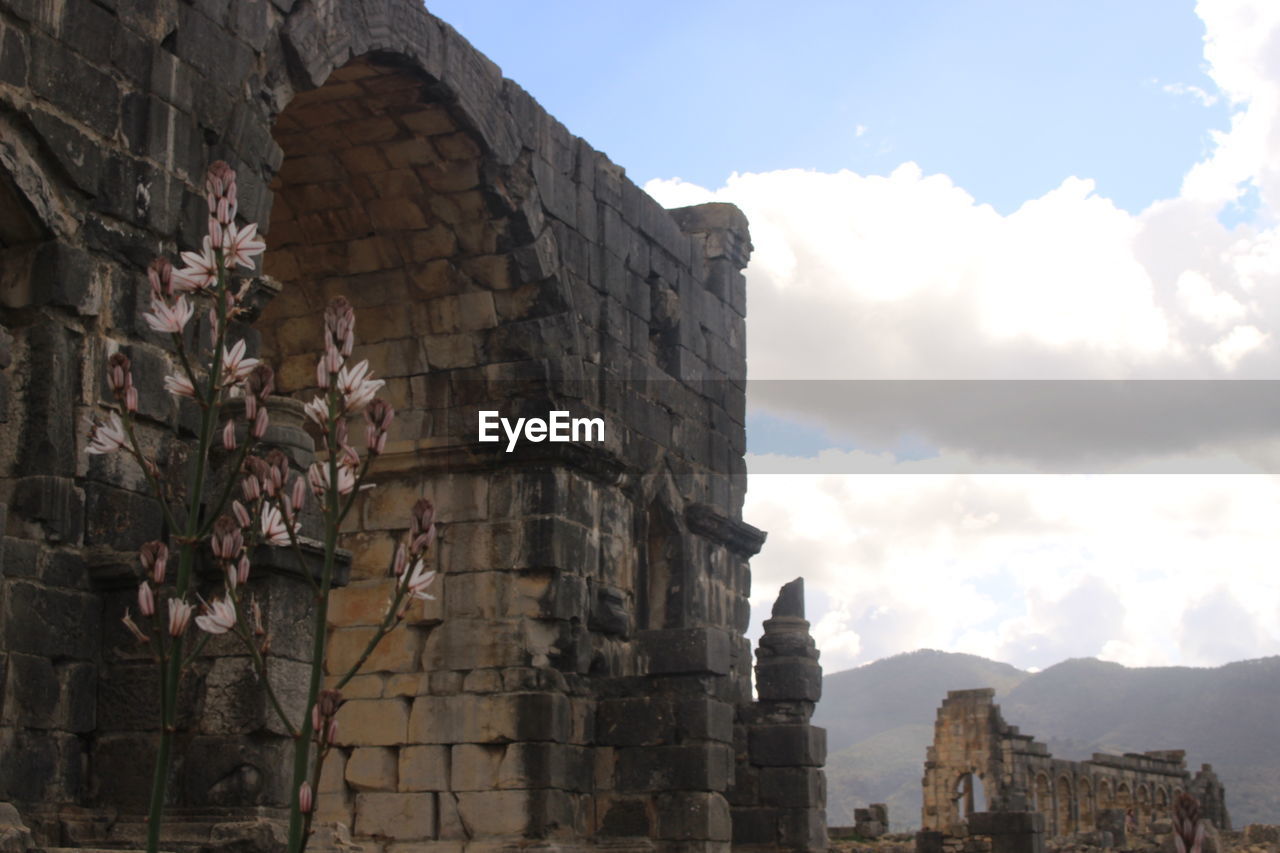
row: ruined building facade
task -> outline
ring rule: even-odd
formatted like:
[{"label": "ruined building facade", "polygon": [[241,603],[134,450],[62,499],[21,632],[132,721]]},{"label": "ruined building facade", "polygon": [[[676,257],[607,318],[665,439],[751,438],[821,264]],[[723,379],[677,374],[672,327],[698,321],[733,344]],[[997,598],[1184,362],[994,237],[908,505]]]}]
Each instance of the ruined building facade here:
[{"label": "ruined building facade", "polygon": [[1192,778],[1180,749],[1119,756],[1096,753],[1089,761],[1071,761],[1054,758],[1043,745],[1004,721],[991,688],[949,692],[937,713],[934,742],[928,747],[925,765],[922,822],[924,831],[945,832],[976,813],[1036,813],[1043,817],[1043,831],[1049,837],[1112,829],[1123,831],[1126,813],[1132,809],[1135,828],[1142,831],[1154,821],[1170,818],[1175,797],[1186,790],[1200,798],[1203,815],[1221,829],[1230,829],[1223,787],[1208,764]]},{"label": "ruined building facade", "polygon": [[[329,654],[335,670],[358,656],[387,595],[385,573],[415,497],[429,495],[439,507],[439,598],[387,639],[345,691],[339,755],[329,758],[319,800],[322,820],[347,824],[361,843],[446,851],[524,843],[651,850],[824,849],[824,733],[808,724],[822,676],[796,589],[782,597],[759,650],[760,701],[752,699],[748,563],[765,534],[743,522],[747,223],[736,207],[710,204],[667,212],[415,0],[0,0],[0,567],[0,800],[16,805],[41,842],[104,846],[137,837],[149,785],[156,719],[154,669],[118,621],[137,584],[137,546],[164,533],[161,515],[132,461],[85,455],[87,418],[111,405],[102,370],[112,352],[126,351],[134,363],[144,444],[176,483],[191,442],[193,413],[161,388],[174,362],[169,340],[145,326],[147,262],[199,246],[206,214],[199,186],[207,162],[223,158],[239,171],[241,218],[260,223],[269,245],[240,336],[274,365],[284,394],[307,394],[327,300],[345,294],[357,307],[357,359],[368,358],[398,414],[391,440],[343,534],[349,583],[334,596]],[[284,771],[293,743],[273,719],[247,660],[233,644],[213,641],[184,690],[171,814],[186,849],[233,835],[248,817],[270,824],[288,801]],[[308,658],[309,589],[289,560],[265,554],[251,579],[273,638],[268,673],[295,711]],[[511,418],[564,410],[605,420],[603,443],[478,445],[477,412],[487,408]],[[315,452],[294,401],[278,400],[267,439],[302,469]]]}]

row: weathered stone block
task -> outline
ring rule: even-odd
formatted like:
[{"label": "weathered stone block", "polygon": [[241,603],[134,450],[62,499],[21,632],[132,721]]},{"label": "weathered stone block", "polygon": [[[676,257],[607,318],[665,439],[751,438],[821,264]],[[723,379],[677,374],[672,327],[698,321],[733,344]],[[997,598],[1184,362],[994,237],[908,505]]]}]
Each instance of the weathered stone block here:
[{"label": "weathered stone block", "polygon": [[1,623],[5,644],[9,651],[49,657],[65,657],[92,661],[98,648],[99,602],[94,595],[44,587],[24,581],[4,581],[5,594],[0,605],[3,609]]},{"label": "weathered stone block", "polygon": [[337,718],[339,729],[338,741],[344,745],[363,746],[384,746],[404,744],[409,723],[409,710],[407,701],[399,698],[351,700],[343,704]]},{"label": "weathered stone block", "polygon": [[399,786],[401,791],[442,791],[451,789],[450,780],[450,747],[441,745],[413,745],[401,748],[399,759]]},{"label": "weathered stone block", "polygon": [[346,764],[345,777],[348,784],[357,791],[395,791],[398,787],[397,772],[398,758],[395,750],[384,747],[357,747],[351,754]]},{"label": "weathered stone block", "polygon": [[649,662],[648,671],[652,674],[705,673],[723,675],[730,671],[731,645],[728,633],[720,629],[707,627],[702,628],[643,631],[636,634],[640,645]]},{"label": "weathered stone block", "polygon": [[616,784],[619,791],[658,791],[685,790],[722,791],[726,789],[733,770],[733,750],[728,744],[698,743],[672,746],[625,748],[617,749],[617,767]]},{"label": "weathered stone block", "polygon": [[731,841],[733,830],[730,808],[724,797],[718,793],[694,792],[680,792],[658,795],[656,809],[658,838],[681,841]]},{"label": "weathered stone block", "polygon": [[482,696],[420,696],[415,699],[409,725],[410,742],[423,744],[478,743],[503,743],[513,741],[568,741],[571,725],[569,701],[564,695],[541,693],[519,693]]},{"label": "weathered stone block", "polygon": [[83,493],[70,478],[47,476],[30,476],[19,479],[15,486],[11,507],[14,516],[39,525],[48,541],[55,543],[78,544],[84,528],[85,502]]},{"label": "weathered stone block", "polygon": [[799,767],[766,767],[760,771],[760,797],[762,804],[790,808],[825,808],[826,793],[825,775],[821,768]]},{"label": "weathered stone block", "polygon": [[383,837],[393,839],[427,839],[433,836],[435,821],[435,799],[432,793],[361,793],[356,796],[355,821],[354,831],[358,835]]},{"label": "weathered stone block", "polygon": [[760,766],[789,767],[811,766],[818,767],[824,766],[826,755],[826,729],[805,724],[776,724],[753,726],[750,733],[750,763]]}]

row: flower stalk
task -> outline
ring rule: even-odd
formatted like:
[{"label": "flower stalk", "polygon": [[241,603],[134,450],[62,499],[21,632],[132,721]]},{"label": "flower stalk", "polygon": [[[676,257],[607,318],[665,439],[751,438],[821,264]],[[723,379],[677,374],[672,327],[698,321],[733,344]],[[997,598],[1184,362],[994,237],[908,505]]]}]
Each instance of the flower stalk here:
[{"label": "flower stalk", "polygon": [[[202,409],[184,497],[175,502],[162,486],[160,467],[148,457],[137,431],[138,394],[127,355],[117,352],[107,362],[107,379],[117,407],[90,423],[88,454],[126,453],[137,461],[162,508],[170,540],[146,543],[138,553],[142,573],[136,593],[137,620],[127,608],[121,621],[140,646],[149,649],[160,670],[159,730],[148,817],[147,851],[155,853],[160,843],[178,715],[178,690],[183,677],[211,636],[232,635],[244,646],[271,706],[294,741],[288,851],[302,853],[310,837],[324,760],[337,741],[341,689],[361,669],[380,640],[404,619],[413,599],[432,598],[425,591],[436,574],[426,570],[422,555],[434,537],[434,508],[424,499],[415,504],[408,548],[401,546],[392,570],[397,579],[382,622],[359,660],[328,689],[322,689],[329,597],[333,584],[340,526],[365,484],[373,458],[384,452],[395,409],[376,395],[385,383],[371,377],[368,361],[347,364],[354,348],[355,311],[341,296],[325,310],[323,348],[315,374],[322,393],[304,407],[322,437],[323,459],[304,473],[291,474],[289,460],[280,449],[258,456],[254,451],[269,429],[268,399],[274,390],[274,371],[248,355],[245,341],[228,339],[248,287],[236,287],[232,273],[237,267],[254,268],[254,258],[265,250],[254,223],[237,225],[237,175],[225,162],[211,164],[204,184],[210,219],[200,252],[183,252],[181,270],[160,258],[148,268],[152,307],[143,317],[151,329],[170,336],[179,369],[164,378],[164,388],[178,399],[191,399]],[[267,663],[271,642],[257,599],[248,593],[254,549],[262,544],[291,548],[314,594],[312,659],[304,709],[292,718],[268,676]],[[300,516],[309,492],[319,500],[324,522],[322,563],[318,578],[312,575],[300,541]],[[221,593],[202,597],[195,587],[195,567],[201,557],[212,560],[223,580]],[[207,303],[208,345],[188,350],[186,328],[202,302]],[[205,502],[214,447],[226,453],[228,477],[211,502]],[[349,443],[348,419],[364,412],[365,457]],[[242,441],[236,414],[222,422],[225,403],[232,395],[244,398]],[[199,635],[188,641],[193,622]]]}]

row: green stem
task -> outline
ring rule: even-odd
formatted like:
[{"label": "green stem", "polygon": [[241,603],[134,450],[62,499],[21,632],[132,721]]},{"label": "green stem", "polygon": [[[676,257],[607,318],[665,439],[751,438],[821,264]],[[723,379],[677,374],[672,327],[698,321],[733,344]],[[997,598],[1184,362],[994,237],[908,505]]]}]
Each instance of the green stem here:
[{"label": "green stem", "polygon": [[[223,347],[227,326],[225,293],[227,281],[220,250],[216,254],[219,266],[219,280],[214,295],[217,304],[218,328],[208,380],[207,406],[203,411],[198,445],[187,498],[188,509],[184,533],[181,539],[180,559],[175,585],[178,598],[184,601],[189,590],[198,544],[197,534],[201,527],[200,508],[214,424],[218,413],[218,381],[221,372]],[[179,636],[172,639],[168,658],[161,670],[161,706],[162,728],[154,773],[148,821],[147,853],[157,853],[164,805],[166,798],[170,757],[176,724],[177,693],[183,661],[182,646],[183,638]]]},{"label": "green stem", "polygon": [[[304,708],[302,729],[295,741],[295,752],[291,799],[291,812],[288,847],[289,853],[302,853],[307,845],[310,817],[300,813],[299,790],[308,773],[312,731],[311,710],[317,702],[324,661],[325,642],[327,634],[327,610],[337,545],[340,511],[337,487],[338,481],[337,463],[338,453],[335,439],[337,418],[341,416],[335,398],[336,377],[330,375],[329,414],[325,438],[328,453],[329,487],[326,491],[324,558],[314,626],[311,672],[306,704]],[[313,789],[313,811],[316,797]]]}]

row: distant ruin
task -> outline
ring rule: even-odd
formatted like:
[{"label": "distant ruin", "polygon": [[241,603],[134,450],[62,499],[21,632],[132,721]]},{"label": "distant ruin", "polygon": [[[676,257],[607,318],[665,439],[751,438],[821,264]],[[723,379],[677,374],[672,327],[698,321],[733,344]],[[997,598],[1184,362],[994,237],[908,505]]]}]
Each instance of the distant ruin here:
[{"label": "distant ruin", "polygon": [[[368,492],[343,528],[350,584],[334,597],[329,661],[348,661],[361,650],[388,590],[385,575],[412,501],[425,493],[438,503],[440,597],[379,648],[339,714],[341,754],[324,765],[319,819],[344,824],[370,849],[454,852],[514,848],[630,851],[825,850],[825,732],[808,724],[822,684],[799,583],[785,588],[756,653],[758,700],[751,695],[750,560],[766,534],[744,522],[747,219],[726,203],[665,211],[607,158],[563,126],[418,0],[225,0],[154,3],[0,1],[0,631],[0,800],[14,804],[40,843],[106,847],[138,839],[154,751],[154,670],[118,621],[137,586],[137,548],[163,534],[163,520],[135,466],[84,454],[87,418],[112,404],[102,371],[110,354],[126,351],[136,368],[143,439],[176,483],[192,437],[192,412],[161,387],[174,359],[172,342],[144,325],[147,262],[200,245],[206,216],[198,187],[209,161],[222,158],[239,171],[241,217],[260,224],[269,246],[253,291],[258,310],[235,333],[273,364],[283,393],[307,393],[326,301],[342,293],[356,305],[359,343],[399,415]],[[262,691],[240,649],[213,643],[184,694],[172,807],[174,847],[270,850],[270,826],[290,799],[280,770],[289,740],[267,712]],[[267,668],[290,698],[312,652],[296,628],[312,594],[284,559],[251,578],[273,640]],[[476,442],[477,410],[545,417],[552,408],[604,419],[604,443],[526,444],[512,454]],[[295,400],[278,400],[267,439],[301,469],[314,453]]]},{"label": "distant ruin", "polygon": [[[972,833],[990,835],[990,829],[1056,837],[1102,830],[1123,833],[1131,809],[1133,829],[1145,830],[1155,821],[1169,818],[1175,797],[1186,790],[1200,799],[1203,816],[1220,829],[1231,829],[1222,783],[1207,764],[1192,777],[1180,749],[1119,756],[1097,753],[1087,762],[1054,758],[1045,746],[1004,721],[991,688],[950,691],[937,713],[933,745],[928,747],[923,782],[922,831],[949,834],[961,823],[974,822],[981,826],[967,827]],[[1019,817],[1021,822],[1000,819]]]}]

